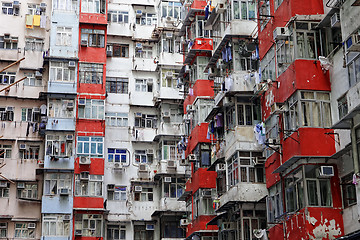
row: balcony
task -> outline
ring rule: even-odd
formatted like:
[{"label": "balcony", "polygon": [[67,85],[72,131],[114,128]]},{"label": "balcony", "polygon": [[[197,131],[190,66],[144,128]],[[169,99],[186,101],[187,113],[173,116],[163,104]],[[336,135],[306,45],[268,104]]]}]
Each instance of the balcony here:
[{"label": "balcony", "polygon": [[131,141],[134,142],[153,142],[154,137],[156,133],[156,129],[154,128],[138,128],[134,127],[134,128],[131,132]]},{"label": "balcony", "polygon": [[23,57],[23,54],[19,53],[18,49],[0,49],[1,59],[3,61],[16,61]]},{"label": "balcony", "polygon": [[[69,170],[73,170],[74,168],[74,156],[61,156],[53,158],[47,155],[46,157],[45,155],[44,165],[44,169],[58,169]],[[57,160],[54,160],[55,158]],[[51,160],[52,158],[53,160]]]},{"label": "balcony", "polygon": [[178,35],[181,36],[185,35],[186,29],[186,27],[190,25],[193,21],[195,16],[200,13],[204,12],[205,6],[207,5],[207,1],[205,0],[193,0],[192,2],[190,1],[186,1],[184,10],[185,11],[180,14],[185,17],[183,17],[183,24]]},{"label": "balcony", "polygon": [[69,193],[71,194],[65,196],[55,195],[43,195],[42,198],[42,208],[41,213],[45,214],[48,213],[62,213],[66,214],[67,213],[71,214],[72,213],[73,199],[72,193]]},{"label": "balcony", "polygon": [[75,118],[59,118],[49,117],[47,122],[46,129],[48,131],[75,131]]},{"label": "balcony", "polygon": [[218,229],[218,227],[214,225],[208,225],[207,223],[213,219],[216,215],[202,215],[200,216],[199,216],[190,223],[187,227],[186,236],[187,238],[193,234],[197,232],[200,232],[209,234],[213,234],[217,235]]},{"label": "balcony", "polygon": [[192,176],[191,181],[188,181],[186,184],[186,190],[187,192],[190,188],[194,194],[199,188],[216,188],[216,179],[217,173],[213,171],[207,171],[207,169],[203,168],[199,168]]},{"label": "balcony", "polygon": [[205,53],[211,54],[211,52],[213,49],[213,40],[210,38],[194,38],[196,39],[192,41],[188,47],[188,52],[185,59],[184,64],[190,64],[195,57],[200,53]]},{"label": "balcony", "polygon": [[158,65],[154,64],[154,60],[153,59],[135,58],[134,56],[132,63],[133,63],[132,70],[135,71],[148,71],[155,72],[155,71]]},{"label": "balcony", "polygon": [[179,161],[180,160],[160,160],[158,163],[157,170],[154,170],[155,174],[155,179],[159,178],[161,174],[162,175],[166,176],[173,175],[185,175],[185,166],[180,166]]}]

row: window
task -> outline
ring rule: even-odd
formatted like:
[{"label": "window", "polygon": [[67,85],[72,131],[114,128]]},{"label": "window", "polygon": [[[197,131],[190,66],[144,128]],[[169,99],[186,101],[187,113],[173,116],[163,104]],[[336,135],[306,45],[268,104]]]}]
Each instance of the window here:
[{"label": "window", "polygon": [[31,15],[45,15],[45,10],[47,9],[41,8],[40,9],[40,4],[28,4],[28,14]]},{"label": "window", "polygon": [[185,239],[186,237],[186,230],[180,226],[180,222],[179,218],[172,217],[168,217],[164,219],[161,219],[161,226],[163,226],[161,232],[161,238],[174,238]]},{"label": "window", "polygon": [[64,134],[65,135],[55,135],[47,134],[46,137],[46,155],[50,156],[59,157],[69,157],[73,155],[73,142],[66,139],[68,137]]},{"label": "window", "polygon": [[276,43],[276,48],[277,66],[278,64],[277,71],[277,75],[280,76],[283,72],[287,71],[286,70],[294,60],[294,47],[292,39],[288,39],[286,40],[277,40]]},{"label": "window", "polygon": [[245,125],[253,125],[253,115],[254,117],[253,110],[253,105],[251,104],[241,103],[237,103],[237,109],[238,125],[242,126]]},{"label": "window", "polygon": [[164,180],[163,186],[164,184],[163,197],[168,198],[178,198],[183,194],[185,186],[185,180],[186,179],[182,178],[171,177],[171,182],[165,182]]},{"label": "window", "polygon": [[108,148],[108,162],[117,162],[126,163],[127,161],[127,150],[125,149],[120,149]]},{"label": "window", "polygon": [[37,111],[39,109],[35,108],[22,108],[21,117],[21,121],[34,122],[39,122],[40,120],[40,111],[41,110]]},{"label": "window", "polygon": [[162,16],[163,18],[168,17],[172,17],[176,19],[179,17],[180,17],[181,7],[182,9],[182,4],[179,2],[174,2],[168,1],[170,2],[162,2],[161,4],[162,12]]},{"label": "window", "polygon": [[180,53],[180,42],[176,40],[176,39],[173,35],[175,34],[171,32],[172,33],[167,32],[169,33],[164,33],[162,36],[161,43],[161,47],[158,49],[165,53]]},{"label": "window", "polygon": [[14,107],[0,107],[0,120],[3,121],[13,121],[14,119]]},{"label": "window", "polygon": [[0,36],[0,49],[17,49],[18,47],[18,37],[12,37],[8,35],[9,36],[3,35],[5,36]]},{"label": "window", "polygon": [[52,1],[53,5],[53,10],[71,11],[73,11],[77,10],[77,0],[54,0]]},{"label": "window", "polygon": [[44,45],[44,41],[43,39],[33,38],[26,38],[25,41],[25,51],[43,51]]},{"label": "window", "polygon": [[270,21],[270,14],[271,16],[270,7],[270,0],[263,0],[259,5],[259,9],[260,21],[261,31],[265,28],[266,24]]},{"label": "window", "polygon": [[0,75],[0,84],[4,84],[7,85],[11,84],[15,82],[15,78],[16,74],[15,72],[1,72]]},{"label": "window", "polygon": [[269,195],[267,198],[267,200],[268,222],[271,223],[275,222],[275,219],[279,217],[283,214],[283,203],[282,198],[281,183],[277,183],[276,185],[272,186],[269,190]]},{"label": "window", "polygon": [[89,179],[87,180],[83,180],[81,179],[79,174],[75,174],[75,195],[78,196],[98,197],[102,197],[102,192],[103,176],[101,175],[89,175]]},{"label": "window", "polygon": [[0,181],[0,198],[7,198],[9,197],[10,183],[6,181]]},{"label": "window", "polygon": [[103,64],[89,63],[80,63],[79,66],[79,82],[82,83],[98,84],[102,84],[103,82]]},{"label": "window", "polygon": [[6,15],[11,15],[18,16],[19,14],[19,9],[18,7],[14,7],[12,2],[2,2],[2,13]]},{"label": "window", "polygon": [[[0,238],[7,238],[7,223],[5,222],[0,222]],[[1,189],[0,191],[1,193]]]},{"label": "window", "polygon": [[174,141],[162,141],[160,147],[161,150],[162,148],[162,160],[177,160],[179,156],[178,156],[176,148],[176,144],[178,144]]},{"label": "window", "polygon": [[70,27],[57,27],[56,40],[56,45],[59,46],[71,46],[72,40],[72,28]]},{"label": "window", "polygon": [[312,25],[311,23],[303,22],[295,22],[296,30],[296,58],[311,59],[317,59],[318,55],[318,48],[320,48],[319,40],[316,32],[307,29],[311,29]]},{"label": "window", "polygon": [[163,69],[161,73],[162,85],[162,87],[175,88],[177,87],[177,73],[176,75],[175,70],[169,70]]},{"label": "window", "polygon": [[78,136],[77,147],[77,154],[80,155],[90,155],[93,157],[103,157],[103,146],[104,138],[102,137],[86,137]]},{"label": "window", "polygon": [[[78,116],[79,118],[92,119],[100,119],[100,120],[104,119],[104,100],[88,99],[79,99],[78,110]],[[81,102],[85,102],[84,106],[82,103],[80,105],[80,101]]]},{"label": "window", "polygon": [[12,145],[8,144],[10,145],[4,144],[0,144],[0,159],[9,158],[11,158],[12,149]]},{"label": "window", "polygon": [[64,219],[65,215],[70,217],[70,215],[50,214],[44,214],[43,218],[42,227],[42,235],[47,237],[50,236],[69,236],[70,234],[70,220],[66,220]]},{"label": "window", "polygon": [[106,126],[117,127],[127,127],[128,125],[128,113],[113,113],[107,112],[109,113],[105,113],[106,125]]},{"label": "window", "polygon": [[113,77],[106,77],[106,91],[109,93],[128,94],[128,80],[127,78]]},{"label": "window", "polygon": [[348,107],[347,96],[346,95],[342,96],[342,97],[338,99],[338,107],[339,119],[341,119],[346,115],[348,114]]},{"label": "window", "polygon": [[109,200],[118,201],[126,201],[127,199],[126,190],[126,186],[108,185],[107,199]]},{"label": "window", "polygon": [[299,209],[303,208],[305,205],[304,190],[304,186],[302,169],[301,169],[290,175],[285,178],[285,188],[286,208],[287,212],[294,212]]},{"label": "window", "polygon": [[346,208],[350,206],[355,205],[357,202],[356,192],[356,188],[354,184],[352,183],[353,179],[353,173],[350,174],[342,178],[341,181],[342,191],[344,208]]},{"label": "window", "polygon": [[318,179],[316,174],[318,174],[315,172],[319,171],[320,166],[314,165],[306,165],[304,168],[305,172],[306,182],[307,191],[308,195],[308,202],[309,206],[322,206],[331,207],[332,205],[332,197],[330,179]]},{"label": "window", "polygon": [[[360,127],[356,128],[355,130],[356,144],[358,153],[360,153]],[[360,154],[359,156],[359,161],[360,159]]]},{"label": "window", "polygon": [[15,223],[15,233],[14,237],[17,238],[35,238],[36,227],[33,228],[33,225],[37,223]]},{"label": "window", "polygon": [[136,127],[145,128],[156,128],[157,126],[157,117],[154,115],[146,114],[136,113],[135,116],[135,122],[134,126]]},{"label": "window", "polygon": [[142,48],[140,49],[135,49],[135,57],[140,58],[148,58],[148,59],[153,57],[152,53],[153,51],[152,47],[150,46],[142,46]]},{"label": "window", "polygon": [[108,11],[108,22],[119,23],[128,23],[129,21],[129,12],[127,11]]},{"label": "window", "polygon": [[134,200],[137,201],[153,201],[153,188],[143,187],[142,186],[142,191],[140,192],[134,192]]},{"label": "window", "polygon": [[246,0],[241,1],[237,0],[235,0],[233,4],[234,10],[234,19],[251,20],[255,20],[256,15],[255,12],[255,3],[254,1]]},{"label": "window", "polygon": [[48,106],[49,106],[48,116],[54,118],[73,118],[74,116],[74,108],[75,100],[73,99],[49,99],[48,102],[49,102]]},{"label": "window", "polygon": [[69,68],[69,62],[57,62],[51,61],[50,64],[50,81],[70,82],[75,82],[76,77],[75,72],[75,68]]},{"label": "window", "polygon": [[213,201],[212,197],[206,196],[202,196],[203,192],[207,191],[211,191],[211,189],[200,189],[194,193],[194,213],[195,219],[197,216],[206,215],[214,215],[215,213],[213,206]]},{"label": "window", "polygon": [[264,183],[265,179],[264,167],[260,166],[254,166],[255,158],[262,157],[262,153],[254,152],[237,152],[229,159],[227,163],[228,172],[229,186],[233,186],[240,182],[256,183]]},{"label": "window", "polygon": [[156,14],[148,13],[142,13],[142,16],[141,17],[137,17],[136,20],[136,24],[147,25],[153,25],[157,24],[157,16]]},{"label": "window", "polygon": [[40,146],[28,146],[27,149],[21,151],[20,154],[21,159],[27,159],[31,160],[36,159],[36,160],[40,158],[39,157]]},{"label": "window", "polygon": [[350,87],[351,87],[355,85],[359,82],[360,82],[360,55],[356,55],[358,56],[354,58],[349,61],[350,56],[353,56],[349,54],[348,57],[348,65],[349,83]]},{"label": "window", "polygon": [[146,230],[146,225],[134,225],[134,240],[154,240],[154,231],[150,231]]},{"label": "window", "polygon": [[83,28],[82,30],[81,28],[81,41],[86,40],[88,44],[89,47],[95,47],[104,48],[105,46],[105,30],[93,29],[87,29]]},{"label": "window", "polygon": [[123,44],[109,44],[111,45],[107,45],[107,54],[109,57],[109,52],[111,52],[110,56],[115,57],[119,57],[128,58],[129,56],[129,45]]},{"label": "window", "polygon": [[267,81],[269,79],[274,80],[272,81],[276,80],[275,67],[275,50],[274,45],[273,48],[272,46],[268,52],[267,52],[262,61],[260,61],[260,68],[262,69],[261,74],[261,80]]},{"label": "window", "polygon": [[289,108],[289,112],[285,112],[285,123],[286,129],[295,130],[298,126],[317,127],[321,127],[330,128],[331,124],[330,94],[327,92],[314,92],[298,91],[291,97],[289,99],[287,103]]},{"label": "window", "polygon": [[93,237],[102,237],[103,217],[102,215],[98,214],[76,214],[75,217],[75,231],[78,230],[82,230],[82,236]]},{"label": "window", "polygon": [[17,198],[32,199],[36,200],[38,197],[38,184],[36,183],[18,183],[17,186]]},{"label": "window", "polygon": [[106,8],[106,1],[104,0],[81,0],[81,12],[88,13],[98,13],[105,14]]},{"label": "window", "polygon": [[146,154],[146,151],[144,150],[135,150],[134,157],[135,155],[135,163],[152,163],[153,159],[153,156],[151,155]]},{"label": "window", "polygon": [[61,189],[65,188],[71,190],[69,191],[71,194],[72,184],[72,176],[71,174],[61,173],[49,173],[45,175],[44,186],[44,195],[54,195],[58,194]]},{"label": "window", "polygon": [[153,90],[153,84],[152,86],[153,79],[135,79],[136,83],[135,81],[135,91],[140,92],[152,92]]},{"label": "window", "polygon": [[226,110],[226,116],[225,114],[226,120],[226,130],[229,130],[234,129],[234,128],[236,124],[236,119],[235,106],[230,106],[232,107],[227,107]]},{"label": "window", "polygon": [[247,240],[256,239],[253,233],[255,229],[265,229],[266,227],[266,221],[265,214],[266,216],[266,211],[262,210],[242,210],[242,215],[241,226],[240,226],[243,237],[242,239]]},{"label": "window", "polygon": [[34,73],[24,73],[24,77],[25,76],[28,78],[24,79],[24,86],[42,86],[42,79],[40,79],[36,78]]}]

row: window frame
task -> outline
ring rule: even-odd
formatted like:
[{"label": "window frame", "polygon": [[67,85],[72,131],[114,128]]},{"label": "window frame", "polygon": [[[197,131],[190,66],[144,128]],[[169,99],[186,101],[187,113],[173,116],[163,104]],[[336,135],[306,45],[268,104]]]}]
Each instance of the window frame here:
[{"label": "window frame", "polygon": [[[66,215],[71,216],[67,214],[44,214],[42,218],[42,236],[51,237],[66,236],[70,236],[70,220],[64,220],[64,216]],[[53,233],[49,233],[52,231],[50,230],[55,230],[55,234]]]},{"label": "window frame", "polygon": [[79,65],[79,83],[94,84],[103,84],[104,70],[104,64],[96,63],[80,62]]},{"label": "window frame", "polygon": [[107,93],[124,94],[128,94],[129,81],[128,78],[118,77],[110,77],[106,76],[106,91]]},{"label": "window frame", "polygon": [[114,189],[113,190],[109,189],[109,185],[111,185],[112,184],[108,184],[107,187],[107,199],[110,201],[114,201],[123,202],[127,201],[127,187],[122,185],[114,185]]},{"label": "window frame", "polygon": [[[77,139],[77,155],[80,156],[89,156],[93,157],[102,158],[104,155],[104,137],[86,136],[78,136]],[[91,153],[92,149],[95,145],[95,152],[92,152]],[[89,152],[85,152],[85,151],[88,147]]]},{"label": "window frame", "polygon": [[80,178],[80,174],[75,174],[75,188],[74,195],[77,197],[94,197],[103,198],[103,183],[104,185],[103,179],[104,175],[95,175],[89,174],[89,179],[87,180],[81,180]]},{"label": "window frame", "polygon": [[[80,105],[78,104],[78,118],[81,119],[90,119],[101,120],[105,120],[105,101],[101,99],[80,99],[86,101],[85,102],[85,105]],[[79,104],[80,98],[78,101]]]},{"label": "window frame", "polygon": [[58,157],[67,158],[72,156],[74,152],[74,146],[73,141],[70,141],[66,139],[66,134],[46,134],[46,139],[45,143],[46,148],[45,152],[46,156],[48,156],[58,158]]},{"label": "window frame", "polygon": [[19,222],[15,222],[14,225],[14,238],[22,238],[26,239],[27,238],[34,239],[36,235],[36,227],[33,229],[29,229],[28,226],[29,223],[22,222],[24,223]]},{"label": "window frame", "polygon": [[[119,240],[126,239],[126,225],[120,225],[110,224],[112,225],[107,225],[107,240]],[[119,238],[117,238],[114,236],[119,236]],[[115,232],[118,231],[118,233]],[[113,235],[114,237],[112,237]]]},{"label": "window frame", "polygon": [[[100,214],[75,214],[75,222],[74,227],[75,231],[78,230],[82,230],[82,236],[89,237],[102,237],[103,227],[104,220],[102,215]],[[97,229],[97,226],[101,226],[99,227]],[[94,226],[92,228],[91,224],[92,225]]]},{"label": "window frame", "polygon": [[44,188],[43,195],[50,196],[59,195],[60,193],[60,189],[64,188],[68,188],[69,189],[69,193],[72,194],[72,185],[73,181],[72,174],[64,173],[47,173],[44,178]]}]

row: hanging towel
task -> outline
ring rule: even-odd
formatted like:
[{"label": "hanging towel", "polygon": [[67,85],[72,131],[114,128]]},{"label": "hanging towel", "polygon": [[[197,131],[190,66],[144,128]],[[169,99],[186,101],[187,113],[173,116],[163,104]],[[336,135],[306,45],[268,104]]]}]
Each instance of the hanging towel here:
[{"label": "hanging towel", "polygon": [[45,28],[46,26],[46,16],[41,16],[40,23],[40,28]]},{"label": "hanging towel", "polygon": [[33,26],[33,17],[35,16],[31,15],[26,15],[26,28],[31,28],[32,30]]},{"label": "hanging towel", "polygon": [[229,45],[227,48],[226,46],[226,50],[227,54],[226,52],[227,58],[227,60],[230,61],[232,60],[231,48]]},{"label": "hanging towel", "polygon": [[41,16],[39,15],[34,15],[33,18],[33,25],[36,26],[40,26],[40,24]]}]

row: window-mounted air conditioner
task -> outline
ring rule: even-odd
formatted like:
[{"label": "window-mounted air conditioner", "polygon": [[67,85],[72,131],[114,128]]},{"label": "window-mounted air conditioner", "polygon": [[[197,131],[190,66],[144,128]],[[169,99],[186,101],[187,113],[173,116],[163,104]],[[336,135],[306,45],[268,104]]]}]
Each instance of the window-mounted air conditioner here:
[{"label": "window-mounted air conditioner", "polygon": [[40,3],[40,9],[45,10],[47,6],[47,4],[43,2],[44,3]]},{"label": "window-mounted air conditioner", "polygon": [[40,112],[40,108],[36,107],[33,108],[33,113],[39,113]]},{"label": "window-mounted air conditioner", "polygon": [[20,1],[13,1],[13,7],[15,8],[19,8],[20,6]]},{"label": "window-mounted air conditioner", "polygon": [[71,215],[64,215],[63,217],[63,221],[70,221],[71,219]]},{"label": "window-mounted air conditioner", "polygon": [[142,186],[135,186],[134,189],[135,192],[141,192],[142,190]]},{"label": "window-mounted air conditioner", "polygon": [[274,31],[273,32],[273,39],[276,40],[282,40],[287,39],[290,35],[289,29],[286,27],[276,27]]},{"label": "window-mounted air conditioner", "polygon": [[79,99],[78,101],[78,105],[81,106],[85,105],[86,103],[86,99]]},{"label": "window-mounted air conditioner", "polygon": [[141,50],[143,47],[142,43],[136,43],[136,48],[137,50]]},{"label": "window-mounted air conditioner", "polygon": [[80,180],[89,180],[89,172],[81,172],[80,175]]},{"label": "window-mounted air conditioner", "polygon": [[36,227],[36,223],[28,223],[28,229],[35,229]]},{"label": "window-mounted air conditioner", "polygon": [[218,3],[217,3],[216,7],[216,11],[217,13],[221,13],[225,12],[226,8],[225,4],[220,2]]},{"label": "window-mounted air conditioner", "polygon": [[113,184],[108,184],[107,189],[109,191],[114,191],[115,189],[115,185]]},{"label": "window-mounted air conditioner", "polygon": [[190,224],[188,223],[190,223],[188,219],[181,219],[180,222],[181,227],[182,226],[186,226]]},{"label": "window-mounted air conditioner", "polygon": [[11,41],[11,38],[10,34],[4,34],[4,38],[3,36],[4,41],[8,42]]},{"label": "window-mounted air conditioner", "polygon": [[70,110],[74,108],[74,102],[70,101],[68,101],[67,104],[67,109],[71,109]]},{"label": "window-mounted air conditioner", "polygon": [[142,113],[140,112],[136,112],[135,115],[135,117],[142,117]]},{"label": "window-mounted air conditioner", "polygon": [[171,177],[164,177],[164,182],[167,183],[171,183],[172,179]]},{"label": "window-mounted air conditioner", "polygon": [[66,196],[70,194],[70,189],[68,188],[60,188],[59,193],[61,195]]},{"label": "window-mounted air conditioner", "polygon": [[196,155],[194,154],[189,154],[188,157],[189,161],[196,161],[197,159],[196,160]]},{"label": "window-mounted air conditioner", "polygon": [[35,78],[40,79],[42,78],[42,73],[40,71],[36,71],[35,74]]},{"label": "window-mounted air conditioner", "polygon": [[75,232],[75,236],[82,236],[82,229],[76,229]]},{"label": "window-mounted air conditioner", "polygon": [[190,72],[190,68],[189,65],[185,65],[185,70],[184,68],[185,73],[189,73]]},{"label": "window-mounted air conditioner", "polygon": [[332,15],[330,19],[331,25],[331,27],[339,27],[340,25],[340,14],[338,13],[336,13]]},{"label": "window-mounted air conditioner", "polygon": [[350,36],[345,42],[346,50],[350,52],[359,52],[360,50],[360,32],[350,35]]},{"label": "window-mounted air conditioner", "polygon": [[66,137],[67,142],[68,141],[72,141],[74,137],[72,134],[67,134]]},{"label": "window-mounted air conditioner", "polygon": [[83,47],[87,47],[88,45],[88,40],[84,39],[86,40],[81,40],[81,46]]},{"label": "window-mounted air conditioner", "polygon": [[203,189],[202,192],[202,197],[204,197],[208,198],[212,197],[212,190],[207,190]]},{"label": "window-mounted air conditioner", "polygon": [[176,162],[173,160],[168,160],[167,163],[167,167],[170,168],[176,168]]},{"label": "window-mounted air conditioner", "polygon": [[334,167],[332,166],[320,166],[319,172],[318,173],[318,177],[321,178],[329,178],[334,176]]},{"label": "window-mounted air conditioner", "polygon": [[142,172],[147,172],[147,165],[145,164],[139,164],[139,171]]},{"label": "window-mounted air conditioner", "polygon": [[189,163],[187,159],[180,159],[179,165],[180,164],[182,166],[187,166]]},{"label": "window-mounted air conditioner", "polygon": [[186,110],[187,112],[191,112],[195,111],[196,107],[193,105],[187,105]]},{"label": "window-mounted air conditioner", "polygon": [[173,38],[173,33],[171,32],[167,32],[165,36],[167,38],[165,39],[169,39]]},{"label": "window-mounted air conditioner", "polygon": [[163,111],[162,113],[162,117],[165,118],[170,118],[170,111]]},{"label": "window-mounted air conditioner", "polygon": [[166,79],[172,79],[174,74],[173,73],[172,71],[167,71],[165,75],[166,77]]},{"label": "window-mounted air conditioner", "polygon": [[7,188],[8,185],[7,181],[0,181],[0,188]]},{"label": "window-mounted air conditioner", "polygon": [[123,167],[121,163],[117,162],[115,164],[114,162],[113,168],[116,170],[121,170]]},{"label": "window-mounted air conditioner", "polygon": [[9,112],[10,112],[14,111],[14,107],[10,106],[8,106],[7,108],[6,106],[6,111]]},{"label": "window-mounted air conditioner", "polygon": [[111,45],[107,45],[106,50],[107,57],[112,57],[113,55],[113,46]]},{"label": "window-mounted air conditioner", "polygon": [[24,189],[25,187],[25,183],[23,182],[18,182],[17,184],[17,188],[20,189]]},{"label": "window-mounted air conditioner", "polygon": [[91,164],[91,161],[90,156],[80,156],[79,161],[80,164],[83,165],[87,165]]},{"label": "window-mounted air conditioner", "polygon": [[154,149],[147,149],[146,152],[147,155],[153,155],[154,153]]},{"label": "window-mounted air conditioner", "polygon": [[217,172],[224,171],[226,170],[226,165],[224,163],[220,163],[215,166],[217,167],[215,167]]},{"label": "window-mounted air conditioner", "polygon": [[27,145],[25,144],[19,144],[19,150],[26,150],[27,149]]},{"label": "window-mounted air conditioner", "polygon": [[155,225],[153,224],[146,224],[146,230],[151,230],[151,231],[155,230]]},{"label": "window-mounted air conditioner", "polygon": [[136,17],[141,17],[142,15],[142,10],[136,10]]},{"label": "window-mounted air conditioner", "polygon": [[75,68],[76,66],[76,62],[74,61],[69,61],[68,66],[70,68]]}]

